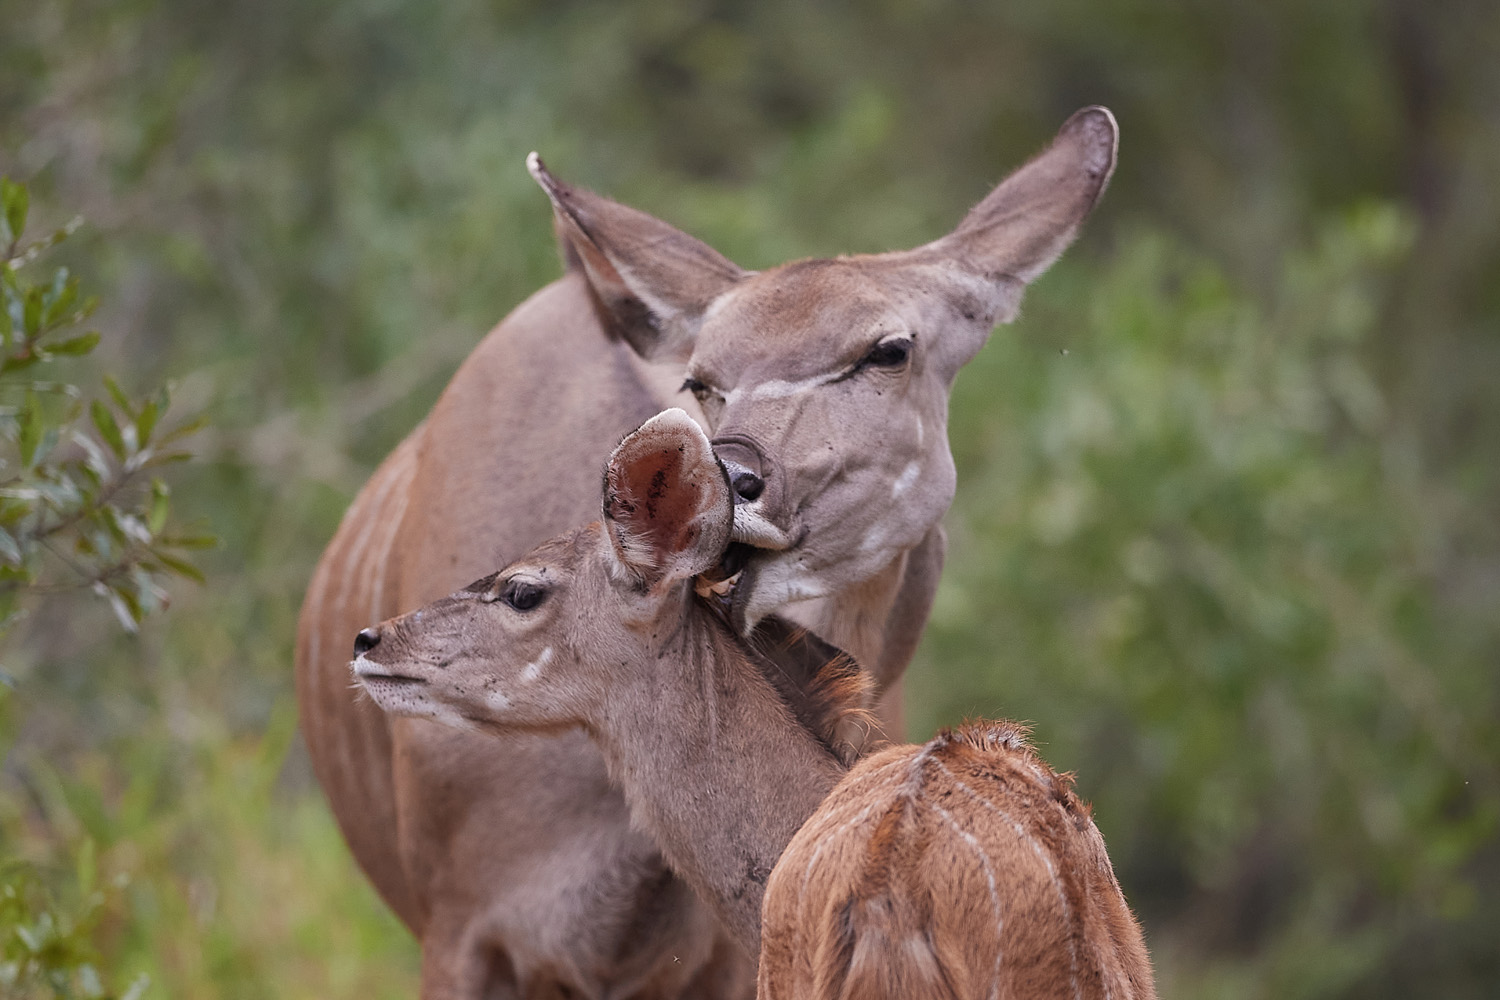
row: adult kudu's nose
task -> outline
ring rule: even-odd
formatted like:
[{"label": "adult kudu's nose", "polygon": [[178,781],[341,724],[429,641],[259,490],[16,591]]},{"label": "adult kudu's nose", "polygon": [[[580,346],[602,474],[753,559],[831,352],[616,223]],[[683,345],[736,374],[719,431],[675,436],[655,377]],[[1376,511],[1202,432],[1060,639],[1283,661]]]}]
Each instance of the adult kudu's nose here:
[{"label": "adult kudu's nose", "polygon": [[765,482],[758,474],[734,462],[727,461],[723,463],[735,495],[735,503],[747,503],[755,500],[764,492]]},{"label": "adult kudu's nose", "polygon": [[724,467],[735,495],[733,500],[737,504],[750,503],[760,498],[766,487],[764,460],[758,450],[750,440],[734,435],[717,438],[713,442],[714,451]]},{"label": "adult kudu's nose", "polygon": [[354,653],[355,657],[361,656],[376,647],[380,641],[380,634],[378,628],[367,628],[362,630],[357,634],[354,644]]}]

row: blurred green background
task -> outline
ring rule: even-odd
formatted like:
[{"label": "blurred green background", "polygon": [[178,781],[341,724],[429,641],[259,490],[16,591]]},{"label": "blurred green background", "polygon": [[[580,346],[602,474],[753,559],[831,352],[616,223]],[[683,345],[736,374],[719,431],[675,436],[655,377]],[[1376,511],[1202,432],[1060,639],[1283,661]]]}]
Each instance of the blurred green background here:
[{"label": "blurred green background", "polygon": [[413,997],[417,950],[348,859],[296,740],[291,668],[295,615],[313,562],[363,478],[427,409],[459,360],[516,302],[560,273],[545,200],[522,168],[533,148],[560,174],[666,218],[751,268],[801,256],[907,247],[936,237],[1082,104],[1110,105],[1122,126],[1119,173],[1082,237],[958,381],[950,432],[960,471],[946,578],[907,689],[914,737],[971,714],[1029,719],[1054,766],[1076,770],[1147,933],[1164,995],[1228,997],[1491,997],[1500,977],[1500,160],[1500,8],[1488,0],[849,2],[246,0],[0,0],[0,171],[30,183],[39,222],[89,221],[58,253],[101,297],[102,363],[132,391],[172,378],[185,408],[207,408],[212,424],[174,479],[176,509],[205,520],[222,544],[203,559],[207,586],[175,585],[173,609],[127,639],[88,601],[39,610],[4,649],[0,857],[31,863],[64,913],[104,885],[82,935],[110,986],[148,973],[147,997]]}]

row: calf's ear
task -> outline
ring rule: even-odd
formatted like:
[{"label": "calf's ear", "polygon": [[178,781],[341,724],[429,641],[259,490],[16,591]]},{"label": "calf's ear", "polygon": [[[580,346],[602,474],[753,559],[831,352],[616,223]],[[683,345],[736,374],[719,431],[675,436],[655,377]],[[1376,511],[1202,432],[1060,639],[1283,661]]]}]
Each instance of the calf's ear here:
[{"label": "calf's ear", "polygon": [[583,271],[611,328],[646,359],[671,358],[686,361],[706,308],[747,273],[706,244],[647,214],[556,179],[533,151],[527,159],[528,170],[552,201],[556,229],[566,260]]},{"label": "calf's ear", "polygon": [[622,441],[610,458],[605,474],[603,516],[613,556],[623,573],[651,587],[690,578],[716,565],[728,545],[733,519],[732,495],[728,478],[703,431],[683,410],[672,408],[654,416]]}]

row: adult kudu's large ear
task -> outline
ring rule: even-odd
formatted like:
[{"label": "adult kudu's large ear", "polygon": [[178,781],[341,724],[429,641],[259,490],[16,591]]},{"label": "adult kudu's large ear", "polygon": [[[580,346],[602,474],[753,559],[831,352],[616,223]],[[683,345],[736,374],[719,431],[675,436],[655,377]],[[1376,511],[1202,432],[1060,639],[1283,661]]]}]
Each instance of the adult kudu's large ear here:
[{"label": "adult kudu's large ear", "polygon": [[605,476],[603,512],[614,555],[626,572],[652,586],[695,576],[717,564],[729,542],[734,513],[729,479],[701,428],[682,410],[673,408],[654,416],[622,441],[610,457]]},{"label": "adult kudu's large ear", "polygon": [[703,314],[711,302],[747,273],[707,245],[648,214],[557,180],[533,151],[527,158],[527,168],[552,201],[558,234],[570,266],[575,260],[589,281],[611,326],[646,359],[675,356],[685,361]]},{"label": "adult kudu's large ear", "polygon": [[980,295],[992,324],[1014,319],[1025,287],[1051,265],[1076,236],[1080,226],[1102,194],[1115,167],[1119,131],[1113,115],[1106,108],[1094,106],[1077,111],[1064,123],[1050,146],[1004,180],[966,216],[952,233],[910,253],[919,260],[956,266],[988,288]]}]

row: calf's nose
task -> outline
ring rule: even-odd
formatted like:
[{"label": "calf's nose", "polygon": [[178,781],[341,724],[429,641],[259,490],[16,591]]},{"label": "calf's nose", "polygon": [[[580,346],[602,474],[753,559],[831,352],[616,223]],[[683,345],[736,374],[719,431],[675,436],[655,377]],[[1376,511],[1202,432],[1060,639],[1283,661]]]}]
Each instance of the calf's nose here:
[{"label": "calf's nose", "polygon": [[367,628],[360,631],[357,635],[354,642],[354,654],[357,658],[375,648],[380,643],[380,634],[378,628]]}]

